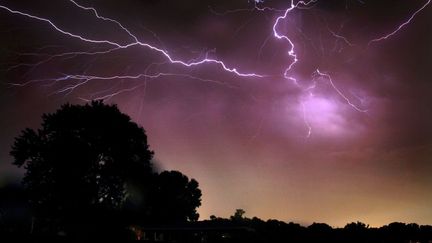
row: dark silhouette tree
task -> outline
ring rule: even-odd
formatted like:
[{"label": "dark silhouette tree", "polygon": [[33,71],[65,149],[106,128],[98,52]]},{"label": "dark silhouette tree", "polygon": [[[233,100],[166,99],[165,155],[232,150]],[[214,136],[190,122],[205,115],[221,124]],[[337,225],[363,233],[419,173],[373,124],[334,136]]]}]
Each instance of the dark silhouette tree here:
[{"label": "dark silhouette tree", "polygon": [[369,225],[366,225],[366,224],[359,221],[355,222],[353,222],[346,225],[344,228],[347,231],[356,232],[360,232],[360,233],[364,231],[369,228]]},{"label": "dark silhouette tree", "polygon": [[235,215],[230,216],[230,219],[233,220],[242,221],[244,218],[243,217],[246,212],[244,211],[246,210],[240,209],[236,209],[235,213],[233,214]]},{"label": "dark silhouette tree", "polygon": [[128,184],[152,177],[152,168],[151,161],[153,154],[149,147],[144,129],[132,122],[129,116],[122,114],[115,105],[107,105],[101,102],[93,102],[82,106],[66,104],[54,113],[42,115],[42,126],[39,130],[25,129],[16,139],[11,152],[16,166],[26,168],[23,184],[27,191],[30,203],[37,217],[53,224],[56,231],[62,230],[72,234],[78,225],[82,226],[87,224],[91,227],[113,221],[118,212],[121,208],[127,194],[126,189]]},{"label": "dark silhouette tree", "polygon": [[150,199],[151,203],[151,213],[153,221],[174,223],[192,221],[198,220],[199,215],[195,209],[201,205],[201,191],[198,187],[198,182],[194,179],[189,180],[188,177],[177,171],[165,171],[155,176],[153,185],[153,189],[150,194],[154,196]]},{"label": "dark silhouette tree", "polygon": [[352,242],[365,242],[366,240],[369,236],[369,225],[366,225],[366,224],[359,221],[355,222],[353,222],[348,224],[344,227],[342,232],[345,234],[345,238],[352,238]]},{"label": "dark silhouette tree", "polygon": [[200,221],[201,225],[211,228],[212,232],[207,234],[206,242],[244,242],[257,243],[280,242],[314,243],[318,242],[347,243],[345,242],[360,243],[384,243],[431,242],[432,236],[432,226],[426,225],[420,226],[414,223],[408,224],[395,222],[378,228],[372,227],[359,221],[350,223],[342,228],[333,228],[329,225],[324,223],[314,223],[307,227],[292,222],[288,223],[273,219],[265,221],[256,217],[251,218],[243,217],[244,210],[239,209],[229,218],[221,218],[214,215],[210,216],[210,220]]}]

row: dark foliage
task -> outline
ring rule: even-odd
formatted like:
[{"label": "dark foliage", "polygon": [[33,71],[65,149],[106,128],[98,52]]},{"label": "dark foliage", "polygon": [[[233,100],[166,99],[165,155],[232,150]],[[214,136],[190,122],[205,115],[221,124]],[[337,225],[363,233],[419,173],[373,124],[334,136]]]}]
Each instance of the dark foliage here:
[{"label": "dark foliage", "polygon": [[101,102],[94,102],[83,106],[66,104],[52,114],[43,114],[42,119],[42,128],[38,130],[26,129],[16,140],[12,148],[11,154],[15,159],[14,164],[27,170],[22,183],[27,190],[30,203],[39,221],[39,225],[45,225],[43,231],[61,231],[65,230],[70,234],[93,230],[95,225],[105,226],[122,223],[117,217],[125,196],[125,184],[137,177],[147,177],[151,176],[152,169],[150,161],[153,155],[149,148],[144,130],[136,124],[126,115],[121,113],[115,105],[106,105]]},{"label": "dark foliage", "polygon": [[201,205],[201,192],[198,186],[198,182],[193,179],[189,180],[188,177],[177,171],[164,171],[158,175],[151,194],[156,196],[152,198],[152,209],[154,221],[165,222],[177,222],[194,221],[198,220],[199,215],[195,209]]},{"label": "dark foliage", "polygon": [[[244,211],[237,209],[233,216],[229,219],[219,218],[212,215],[210,220],[200,222],[200,229],[219,229],[218,233],[209,232],[207,242],[243,242],[245,239],[248,242],[285,242],[302,243],[321,242],[344,243],[348,242],[357,243],[403,243],[416,242],[427,243],[432,241],[432,226],[420,226],[416,224],[408,224],[397,222],[378,228],[372,228],[361,222],[353,222],[348,224],[343,228],[334,228],[324,223],[314,223],[307,227],[294,223],[286,223],[282,221],[274,220],[270,220],[264,221],[258,218],[243,218]],[[242,217],[238,217],[240,212]]]},{"label": "dark foliage", "polygon": [[37,233],[49,235],[63,235],[80,238],[97,238],[106,237],[110,239],[117,237],[124,239],[127,227],[134,222],[147,222],[157,219],[165,222],[195,220],[199,217],[195,210],[200,204],[201,193],[195,180],[190,180],[179,172],[163,172],[159,174],[153,172],[151,161],[154,154],[149,148],[145,131],[124,114],[114,105],[107,105],[101,102],[93,102],[85,105],[65,105],[52,114],[43,114],[42,119],[42,126],[39,130],[26,129],[15,140],[11,153],[14,158],[14,164],[27,170],[22,182],[35,217],[33,223]]},{"label": "dark foliage", "polygon": [[42,128],[36,131],[29,129],[24,130],[16,140],[10,153],[15,159],[14,164],[20,167],[24,166],[26,172],[23,182],[29,192],[32,205],[45,215],[62,215],[75,208],[101,207],[116,208],[120,205],[124,197],[124,183],[131,177],[136,176],[137,172],[141,175],[150,174],[151,170],[150,161],[154,153],[148,149],[147,139],[144,130],[131,121],[129,117],[121,113],[116,106],[105,105],[101,102],[95,102],[83,106],[77,105],[65,105],[53,114],[43,114]]},{"label": "dark foliage", "polygon": [[198,220],[199,215],[195,209],[201,205],[201,191],[198,187],[198,182],[193,179],[189,180],[187,176],[177,171],[163,171],[162,173],[153,175],[150,181],[144,178],[141,183],[135,183],[130,190],[131,192],[128,196],[125,208],[133,224],[143,225],[168,224],[189,222]]}]

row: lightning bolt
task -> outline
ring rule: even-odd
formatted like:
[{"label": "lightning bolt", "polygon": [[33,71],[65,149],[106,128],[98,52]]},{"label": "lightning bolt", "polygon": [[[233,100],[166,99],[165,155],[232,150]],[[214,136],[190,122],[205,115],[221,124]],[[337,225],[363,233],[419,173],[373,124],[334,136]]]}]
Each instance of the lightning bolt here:
[{"label": "lightning bolt", "polygon": [[417,10],[405,21],[398,26],[392,31],[380,37],[373,39],[369,41],[368,45],[370,45],[374,43],[389,39],[390,38],[396,34],[413,20],[415,17],[417,15],[422,11],[430,4],[432,0],[429,0]]},{"label": "lightning bolt", "polygon": [[[301,7],[304,8],[309,8],[318,0],[312,0],[308,1],[299,1],[295,4],[292,0],[290,6],[284,13],[284,14],[276,18],[273,27],[273,34],[275,38],[288,42],[290,47],[288,54],[293,60],[285,70],[284,75],[283,75],[285,79],[293,81],[294,85],[301,88],[299,81],[295,78],[289,75],[292,69],[299,60],[298,56],[295,51],[295,46],[293,41],[289,37],[278,32],[277,28],[280,22],[288,17],[289,13],[294,10]],[[336,93],[351,107],[355,110],[359,112],[367,112],[367,110],[361,108],[353,103],[335,84],[330,74],[326,72],[321,72],[317,67],[316,74],[322,78],[325,78]],[[401,24],[393,31],[378,38],[369,41],[368,45],[385,40],[393,36],[412,21],[414,17],[429,5],[432,0],[429,0],[417,10],[405,21]],[[307,128],[307,133],[306,137],[310,137],[312,133],[312,128],[307,118],[307,112],[305,104],[302,102],[300,102],[302,107],[304,124]],[[356,45],[352,43],[347,38],[334,32],[327,26],[329,32],[335,37],[343,40],[348,46],[352,46]],[[315,83],[313,85],[301,90],[306,91],[312,96],[312,90],[316,88]]]},{"label": "lightning bolt", "polygon": [[[288,17],[289,13],[299,7],[307,8],[317,2],[317,0],[311,0],[306,2],[304,1],[299,1],[295,4],[292,0],[290,6],[284,13],[284,14],[276,18],[273,27],[273,34],[276,39],[287,41],[290,47],[288,54],[293,60],[285,70],[283,75],[285,79],[290,80],[298,87],[302,89],[304,92],[308,92],[311,97],[313,94],[313,90],[316,88],[315,81],[313,85],[303,88],[297,79],[291,76],[290,75],[292,69],[299,60],[298,56],[295,51],[295,45],[293,41],[286,35],[282,34],[278,32],[278,26],[280,22]],[[352,101],[337,88],[329,74],[321,72],[317,69],[316,74],[327,79],[331,86],[336,92],[337,94],[345,100],[347,104],[357,111],[362,112],[367,112],[355,105]],[[307,132],[306,137],[309,138],[312,134],[312,127],[309,122],[307,116],[307,110],[305,105],[303,101],[300,102],[302,109],[303,114],[303,119]]]},{"label": "lightning bolt", "polygon": [[134,41],[127,44],[121,44],[113,41],[107,40],[99,40],[87,38],[78,34],[73,33],[62,29],[55,24],[51,20],[33,15],[23,12],[11,9],[5,6],[0,5],[0,9],[3,9],[11,13],[23,16],[44,22],[50,25],[53,29],[62,34],[70,37],[75,38],[88,43],[97,44],[106,44],[114,47],[107,52],[122,49],[126,49],[135,46],[139,46],[147,48],[158,53],[162,55],[172,64],[178,64],[183,66],[188,67],[196,66],[208,63],[216,64],[223,68],[227,72],[232,73],[240,77],[255,77],[262,78],[266,76],[255,73],[244,73],[239,71],[235,68],[228,67],[223,61],[215,59],[206,58],[196,61],[191,62],[187,62],[182,60],[176,59],[169,54],[168,51],[159,48],[148,43],[142,42],[127,29],[121,24],[117,21],[110,18],[103,17],[93,8],[84,7],[78,4],[72,0],[68,0],[76,6],[82,9],[90,11],[98,18],[107,21],[115,23],[128,33],[134,40]]},{"label": "lightning bolt", "polygon": [[339,96],[345,100],[347,104],[348,104],[354,109],[360,112],[367,112],[367,110],[363,109],[362,109],[356,105],[341,92],[340,89],[337,88],[333,81],[331,77],[328,73],[324,73],[317,69],[316,72],[316,73],[322,77],[325,77],[328,81],[333,89],[336,91]]},{"label": "lightning bolt", "polygon": [[296,79],[292,77],[288,76],[288,74],[292,68],[298,61],[297,55],[295,52],[295,46],[293,42],[289,37],[278,32],[277,27],[281,21],[287,18],[289,13],[301,5],[304,6],[308,6],[316,2],[318,0],[311,0],[307,2],[301,1],[300,1],[295,4],[294,5],[294,0],[292,0],[289,8],[285,11],[283,15],[277,17],[273,25],[273,33],[274,37],[280,40],[283,40],[289,43],[290,47],[288,54],[293,60],[289,66],[286,69],[284,73],[284,77],[293,81],[297,85],[299,84],[298,83]]},{"label": "lightning bolt", "polygon": [[303,121],[307,129],[307,131],[306,138],[310,138],[312,134],[312,127],[309,122],[309,120],[307,116],[307,111],[306,106],[304,102],[300,102],[302,109]]},{"label": "lightning bolt", "polygon": [[[68,31],[60,27],[52,20],[21,11],[16,10],[0,4],[0,9],[10,13],[42,22],[48,25],[55,31],[61,34],[85,43],[94,44],[102,48],[96,51],[74,51],[45,56],[41,61],[34,63],[21,63],[10,67],[8,71],[24,66],[29,66],[34,68],[57,58],[71,58],[77,56],[91,56],[108,54],[134,47],[141,47],[157,53],[165,59],[167,64],[174,64],[188,68],[208,64],[212,64],[233,75],[244,78],[265,78],[275,75],[266,75],[254,72],[239,71],[238,67],[232,67],[222,60],[211,58],[206,54],[204,58],[198,58],[187,61],[174,57],[165,49],[140,40],[134,33],[118,20],[101,15],[96,8],[85,6],[73,0],[68,0],[73,6],[91,14],[98,19],[116,26],[129,36],[130,42],[122,43],[106,39],[95,39],[79,34]],[[292,12],[297,9],[309,9],[314,7],[318,0],[300,1],[291,0],[288,9],[279,9],[263,6],[263,0],[253,0],[253,7],[249,8],[230,10],[219,13],[209,7],[214,14],[221,15],[232,14],[243,11],[270,11],[281,14],[275,18],[272,28],[272,37],[288,44],[287,54],[291,60],[280,76],[278,76],[290,81],[303,92],[312,96],[318,81],[326,81],[339,97],[354,110],[363,113],[368,111],[357,105],[336,86],[329,72],[322,71],[317,67],[312,79],[312,85],[304,87],[299,80],[292,75],[293,69],[300,59],[297,53],[294,41],[289,37],[279,31],[280,24],[285,21]],[[151,80],[169,76],[174,77],[179,77],[222,85],[232,88],[237,88],[224,82],[211,79],[206,79],[187,74],[163,72],[149,73],[146,68],[146,72],[133,75],[116,75],[108,76],[79,74],[65,74],[60,77],[41,79],[35,79],[22,83],[9,83],[14,86],[24,86],[33,83],[47,83],[52,86],[65,81],[74,81],[57,90],[52,94],[69,94],[79,87],[83,86],[92,81],[98,80],[102,81],[124,79],[140,79]],[[429,5],[432,0],[428,0],[425,4],[415,11],[411,16],[392,31],[369,41],[367,46],[385,40],[395,35],[410,23],[415,17]],[[145,87],[145,83],[106,94],[96,93],[92,95],[93,99],[109,99],[115,96],[136,90],[141,87]],[[308,119],[307,107],[304,102],[300,101],[303,119],[307,132],[306,137],[312,137],[312,126]],[[342,40],[349,46],[356,45],[345,37],[327,27],[328,31],[336,38]],[[269,39],[268,37],[261,47],[259,53],[263,50]],[[80,98],[84,101],[89,99]]]},{"label": "lightning bolt", "polygon": [[282,9],[278,9],[270,7],[264,6],[259,6],[265,1],[261,0],[257,0],[259,1],[253,1],[254,6],[249,8],[241,8],[237,9],[227,10],[223,12],[219,12],[215,10],[214,10],[212,6],[208,6],[208,7],[210,11],[211,12],[216,15],[223,16],[230,14],[233,14],[241,12],[251,12],[258,11],[263,12],[267,11],[276,12],[283,12],[286,10]]}]

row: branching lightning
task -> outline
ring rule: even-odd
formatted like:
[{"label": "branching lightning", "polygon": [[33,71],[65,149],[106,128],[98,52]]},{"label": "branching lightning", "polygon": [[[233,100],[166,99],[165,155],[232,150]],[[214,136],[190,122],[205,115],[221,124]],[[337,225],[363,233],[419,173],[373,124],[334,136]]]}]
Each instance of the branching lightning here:
[{"label": "branching lightning", "polygon": [[[233,67],[222,60],[209,58],[207,54],[202,58],[186,61],[173,56],[168,50],[162,48],[140,40],[134,33],[118,20],[101,15],[96,8],[84,6],[73,0],[66,0],[76,7],[91,14],[99,20],[115,25],[130,37],[130,42],[122,43],[106,39],[93,39],[81,34],[68,31],[62,28],[53,20],[10,8],[0,4],[0,9],[18,15],[42,22],[48,25],[55,31],[65,36],[87,43],[96,45],[101,48],[96,51],[74,51],[48,55],[37,63],[20,63],[9,67],[8,71],[25,66],[34,68],[58,58],[66,58],[78,56],[92,56],[108,54],[134,47],[141,47],[156,53],[165,59],[167,64],[179,65],[187,68],[209,64],[217,65],[223,71],[241,78],[264,78],[275,75],[265,75],[260,73],[239,71],[239,67]],[[317,87],[316,83],[320,81],[326,82],[345,103],[357,112],[367,112],[367,110],[357,105],[336,86],[329,72],[322,71],[316,66],[311,85],[304,87],[302,81],[292,75],[294,66],[300,61],[294,41],[288,36],[280,32],[280,24],[285,21],[295,9],[311,9],[319,0],[299,1],[291,0],[288,9],[279,9],[263,6],[264,0],[254,0],[251,8],[234,9],[223,12],[217,12],[210,7],[210,11],[217,15],[224,15],[247,11],[270,11],[277,14],[272,25],[272,37],[276,40],[287,42],[288,46],[287,53],[291,60],[281,75],[277,75],[291,82],[304,93],[311,97]],[[65,74],[60,77],[41,79],[35,79],[22,83],[9,83],[14,86],[24,86],[34,83],[41,83],[53,85],[63,81],[76,81],[72,84],[68,84],[57,90],[52,94],[68,94],[92,81],[117,80],[132,79],[136,80],[143,79],[156,79],[169,76],[179,77],[222,85],[232,88],[237,88],[225,82],[197,77],[190,74],[162,72],[150,73],[146,72],[133,75],[115,75],[109,76],[78,74]],[[414,12],[411,16],[392,31],[369,41],[368,46],[392,37],[409,24],[423,10],[429,5],[432,0],[427,0],[427,2]],[[146,85],[146,82],[136,86],[118,90],[108,94],[94,94],[91,99],[108,99],[127,92],[131,92]],[[308,118],[308,113],[304,101],[300,101],[303,119],[307,132],[306,137],[312,136],[312,126]],[[341,39],[347,46],[352,47],[356,45],[347,38],[327,27],[328,30],[334,38]],[[269,39],[268,37],[259,50],[260,55]],[[79,98],[83,100],[90,100],[85,98]]]},{"label": "branching lightning", "polygon": [[[306,8],[313,4],[317,2],[317,0],[311,0],[309,1],[299,1],[295,4],[292,0],[290,6],[284,13],[284,14],[276,18],[273,27],[273,31],[274,37],[280,40],[283,40],[289,43],[290,47],[288,54],[293,60],[287,68],[286,68],[283,76],[287,79],[292,81],[297,87],[301,88],[298,80],[290,75],[291,70],[294,66],[299,60],[298,56],[295,51],[295,46],[292,40],[287,36],[279,33],[277,29],[278,25],[282,20],[286,19],[289,13],[300,6]],[[335,85],[331,76],[325,72],[321,72],[317,67],[316,74],[322,78],[325,78],[340,97],[350,106],[355,110],[359,112],[367,112],[367,110],[363,109],[356,105]],[[368,44],[385,40],[393,36],[412,21],[416,15],[429,5],[432,0],[428,0],[423,6],[416,11],[405,21],[401,24],[393,31],[381,37],[371,40]],[[308,121],[306,107],[304,102],[300,102],[302,107],[304,123],[307,129],[307,137],[310,137],[312,133],[312,127]],[[346,44],[350,46],[354,46],[356,44],[351,43],[347,38],[332,31],[327,26],[328,30],[335,38],[342,39]],[[313,85],[302,90],[307,92],[312,96],[312,92],[315,87],[315,81]]]},{"label": "branching lightning", "polygon": [[106,52],[122,49],[126,49],[135,46],[140,46],[148,48],[166,57],[169,62],[173,64],[179,64],[188,67],[196,66],[208,63],[217,64],[222,67],[225,71],[229,72],[241,77],[265,77],[265,75],[258,74],[254,73],[246,73],[240,72],[235,68],[231,68],[226,65],[223,61],[215,59],[207,58],[202,59],[197,61],[189,62],[184,61],[176,59],[169,54],[168,51],[159,48],[150,44],[139,41],[137,37],[132,34],[132,32],[127,29],[121,24],[119,22],[112,19],[103,17],[99,15],[97,11],[93,8],[87,8],[82,6],[71,0],[69,0],[77,6],[85,10],[89,10],[93,12],[97,18],[107,21],[113,22],[117,24],[131,36],[136,41],[125,44],[121,44],[113,41],[107,40],[98,40],[87,38],[78,34],[75,34],[62,29],[52,22],[51,20],[33,15],[23,12],[11,9],[5,6],[0,5],[0,9],[8,10],[11,13],[21,15],[33,19],[45,22],[62,34],[75,38],[85,42],[96,44],[106,44],[114,47]]}]

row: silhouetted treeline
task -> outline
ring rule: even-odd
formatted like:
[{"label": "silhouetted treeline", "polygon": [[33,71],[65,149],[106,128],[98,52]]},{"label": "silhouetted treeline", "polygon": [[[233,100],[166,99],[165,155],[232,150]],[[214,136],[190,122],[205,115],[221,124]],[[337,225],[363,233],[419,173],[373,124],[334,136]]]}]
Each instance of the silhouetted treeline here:
[{"label": "silhouetted treeline", "polygon": [[419,225],[414,223],[408,224],[396,222],[377,228],[369,226],[361,222],[353,222],[348,224],[342,228],[333,228],[327,224],[323,223],[314,223],[308,226],[304,226],[292,222],[288,223],[277,220],[269,220],[265,221],[256,217],[250,218],[241,217],[236,213],[228,219],[211,216],[211,219],[199,222],[201,225],[209,228],[242,229],[231,233],[222,233],[218,236],[207,240],[207,242],[241,242],[245,240],[248,242],[319,242],[333,243],[335,242],[354,243],[385,242],[432,242],[432,226],[426,225]]},{"label": "silhouetted treeline", "polygon": [[[120,240],[140,240],[149,242],[220,243],[235,243],[239,242],[262,243],[282,242],[287,243],[310,243],[314,242],[337,243],[411,243],[417,242],[426,243],[432,242],[432,226],[396,222],[377,228],[369,226],[361,222],[352,222],[341,228],[334,228],[324,223],[314,223],[308,226],[304,226],[292,222],[288,223],[273,219],[265,221],[256,217],[250,218],[245,217],[237,211],[231,218],[222,218],[213,216],[208,220],[194,222],[172,223],[149,223],[141,225],[134,225],[126,235]],[[2,211],[0,229],[0,236],[10,236],[16,239],[36,239],[41,236],[31,234],[31,216],[28,212],[28,207],[20,194],[24,191],[14,186],[0,190],[0,205]],[[53,239],[64,239],[61,235],[49,236]],[[109,231],[111,226],[105,226],[105,232]]]}]

